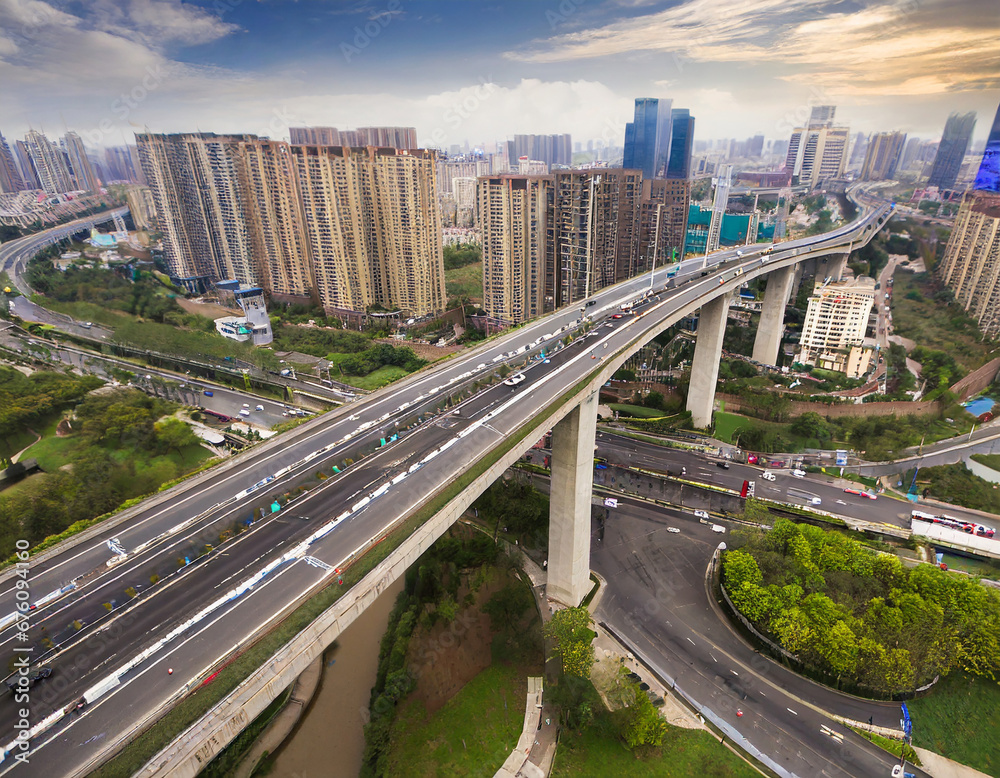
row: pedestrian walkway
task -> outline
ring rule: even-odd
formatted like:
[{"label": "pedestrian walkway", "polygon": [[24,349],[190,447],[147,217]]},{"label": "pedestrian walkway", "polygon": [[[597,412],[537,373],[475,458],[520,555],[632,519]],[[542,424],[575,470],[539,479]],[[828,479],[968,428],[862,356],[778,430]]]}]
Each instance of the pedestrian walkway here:
[{"label": "pedestrian walkway", "polygon": [[970,767],[961,764],[928,750],[920,748],[914,748],[921,762],[922,769],[934,778],[990,778],[987,774]]},{"label": "pedestrian walkway", "polygon": [[555,736],[557,727],[551,713],[545,710],[543,702],[543,679],[539,677],[528,677],[524,723],[517,745],[503,765],[495,774],[495,778],[514,778],[521,775],[527,778],[543,778],[548,775],[554,753],[556,742]]}]

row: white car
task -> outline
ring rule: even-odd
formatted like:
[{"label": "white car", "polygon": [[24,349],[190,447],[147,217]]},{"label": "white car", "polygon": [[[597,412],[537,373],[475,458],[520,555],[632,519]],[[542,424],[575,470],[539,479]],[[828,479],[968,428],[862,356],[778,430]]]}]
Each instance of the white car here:
[{"label": "white car", "polygon": [[243,417],[249,417],[250,414],[250,410],[246,408],[241,408],[239,411],[239,415]]},{"label": "white car", "polygon": [[694,516],[698,518],[708,520],[709,516],[707,512],[703,510],[694,510]]},{"label": "white car", "polygon": [[515,386],[521,383],[526,380],[526,378],[523,373],[515,373],[505,380],[503,384],[510,386]]},{"label": "white car", "polygon": [[264,411],[264,407],[262,404],[258,404],[255,408],[256,411]]},{"label": "white car", "polygon": [[799,478],[802,478],[806,476],[806,472],[800,469],[793,469],[791,472],[792,475]]},{"label": "white car", "polygon": [[726,529],[723,525],[713,524],[711,528],[713,532],[718,533],[725,533]]},{"label": "white car", "polygon": [[668,527],[667,530],[670,533],[680,533],[680,529],[675,527]]},{"label": "white car", "polygon": [[764,480],[771,481],[777,480],[775,474],[769,471],[762,471],[761,476]]}]

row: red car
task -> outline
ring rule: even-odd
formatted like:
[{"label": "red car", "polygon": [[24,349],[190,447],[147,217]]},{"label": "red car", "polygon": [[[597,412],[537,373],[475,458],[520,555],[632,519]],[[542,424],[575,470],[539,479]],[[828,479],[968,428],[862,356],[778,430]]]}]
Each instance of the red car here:
[{"label": "red car", "polygon": [[615,320],[623,318],[623,314],[617,313],[615,313],[612,317],[612,319],[616,319]]},{"label": "red car", "polygon": [[878,498],[873,494],[859,489],[851,488],[847,488],[843,491],[846,493],[855,495],[865,497],[872,500],[876,500]]}]

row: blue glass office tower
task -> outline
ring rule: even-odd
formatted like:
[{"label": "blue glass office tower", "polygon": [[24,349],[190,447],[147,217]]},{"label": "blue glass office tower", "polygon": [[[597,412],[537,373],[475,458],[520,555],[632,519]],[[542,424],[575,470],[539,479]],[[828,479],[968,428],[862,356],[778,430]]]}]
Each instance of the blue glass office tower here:
[{"label": "blue glass office tower", "polygon": [[998,110],[991,128],[986,145],[982,161],[973,186],[974,190],[1000,193],[1000,106]]},{"label": "blue glass office tower", "polygon": [[666,178],[674,178],[691,179],[691,165],[694,131],[694,120],[688,109],[672,109],[671,114],[671,139],[669,157],[666,173]]},{"label": "blue glass office tower", "polygon": [[954,187],[976,123],[976,112],[971,112],[964,114],[951,113],[948,118],[938,147],[928,181],[929,185],[936,186],[940,189],[950,189]]},{"label": "blue glass office tower", "polygon": [[634,122],[626,124],[623,163],[625,169],[640,169],[646,179],[666,177],[671,145],[671,100],[661,100],[654,98],[636,98],[635,104]]}]

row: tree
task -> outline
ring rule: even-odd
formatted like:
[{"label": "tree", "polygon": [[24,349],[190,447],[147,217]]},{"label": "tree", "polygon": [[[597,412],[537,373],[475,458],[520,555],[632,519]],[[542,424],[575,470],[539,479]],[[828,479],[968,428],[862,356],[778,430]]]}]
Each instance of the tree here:
[{"label": "tree", "polygon": [[756,586],[760,584],[763,579],[760,569],[756,560],[751,554],[741,550],[731,550],[725,553],[723,564],[723,572],[726,585],[730,590],[736,590],[746,583]]},{"label": "tree", "polygon": [[811,438],[821,440],[831,438],[831,432],[829,426],[820,414],[810,411],[801,415],[792,422],[791,427],[792,432],[805,438]]},{"label": "tree", "polygon": [[167,451],[174,451],[179,452],[186,447],[200,443],[200,439],[191,429],[189,425],[177,418],[171,418],[155,424],[154,428],[157,441],[160,448]]},{"label": "tree", "polygon": [[647,695],[634,684],[633,699],[629,706],[616,711],[615,716],[617,720],[620,737],[631,750],[643,745],[656,746],[661,745],[667,730],[667,724],[656,709]]},{"label": "tree", "polygon": [[760,524],[765,523],[770,520],[770,511],[764,502],[758,499],[749,496],[745,501],[743,512],[743,518],[748,521]]},{"label": "tree", "polygon": [[594,659],[594,651],[592,643],[596,633],[589,626],[594,622],[588,610],[582,606],[558,610],[545,626],[543,632],[545,638],[553,642],[553,656],[559,657],[564,674],[585,678],[589,678]]}]

